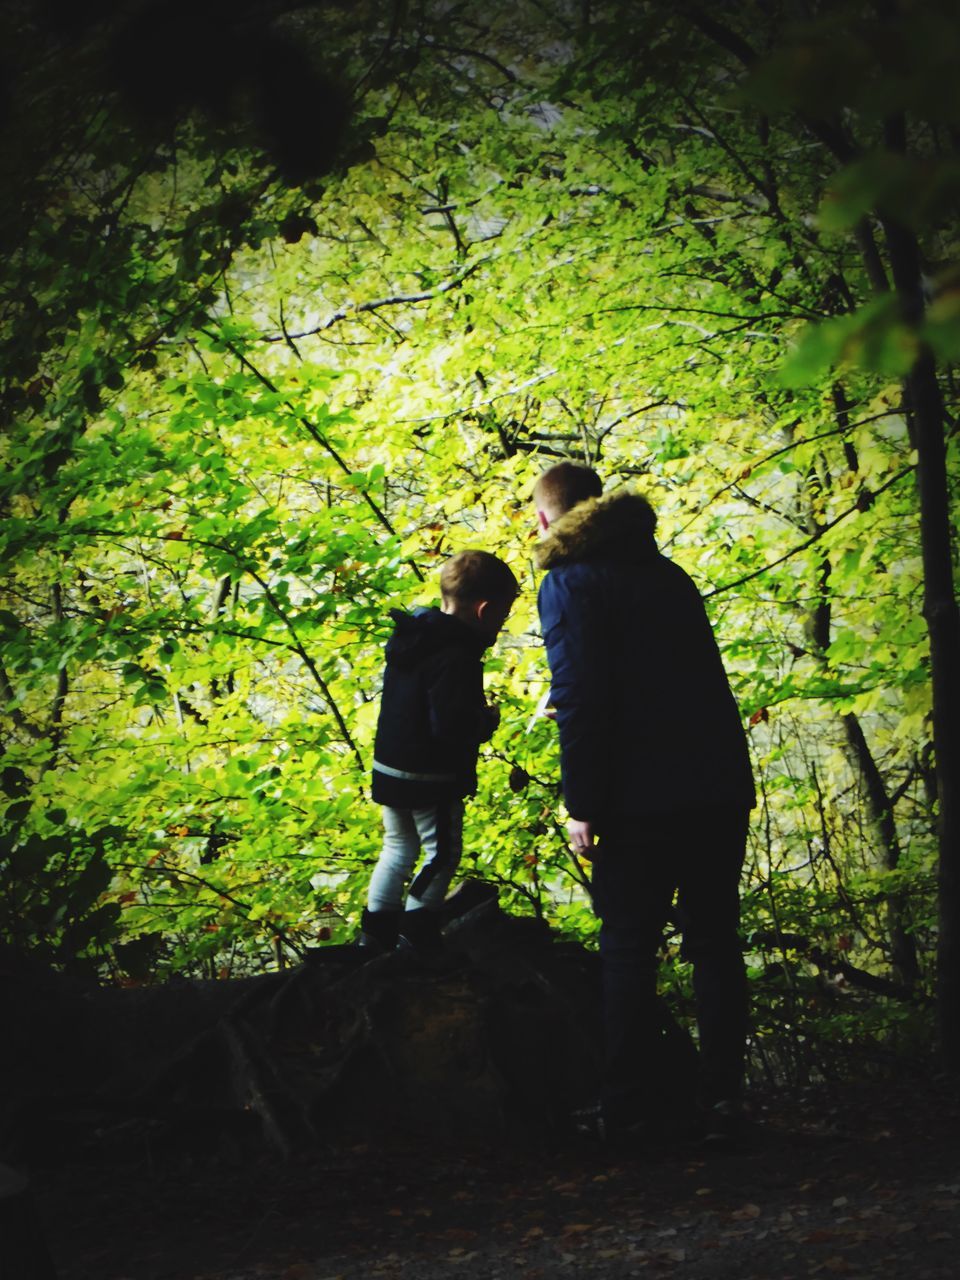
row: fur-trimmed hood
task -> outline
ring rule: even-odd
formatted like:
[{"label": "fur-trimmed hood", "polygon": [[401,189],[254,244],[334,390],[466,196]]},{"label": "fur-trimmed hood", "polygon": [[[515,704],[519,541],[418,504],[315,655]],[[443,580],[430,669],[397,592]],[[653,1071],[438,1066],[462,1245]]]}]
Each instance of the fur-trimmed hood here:
[{"label": "fur-trimmed hood", "polygon": [[656,516],[646,499],[632,491],[621,490],[611,494],[582,501],[553,522],[535,550],[535,559],[541,569],[553,569],[563,564],[599,558],[625,563],[640,563],[648,561],[658,553],[654,537]]}]

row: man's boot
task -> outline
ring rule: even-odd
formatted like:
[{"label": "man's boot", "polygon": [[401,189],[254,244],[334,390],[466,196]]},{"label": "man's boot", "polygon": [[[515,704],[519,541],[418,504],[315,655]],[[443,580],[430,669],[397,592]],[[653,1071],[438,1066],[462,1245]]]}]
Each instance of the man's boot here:
[{"label": "man's boot", "polygon": [[397,943],[400,918],[403,913],[397,910],[385,910],[373,911],[364,908],[361,918],[361,931],[356,945],[368,950],[371,956],[384,953],[393,950]]}]

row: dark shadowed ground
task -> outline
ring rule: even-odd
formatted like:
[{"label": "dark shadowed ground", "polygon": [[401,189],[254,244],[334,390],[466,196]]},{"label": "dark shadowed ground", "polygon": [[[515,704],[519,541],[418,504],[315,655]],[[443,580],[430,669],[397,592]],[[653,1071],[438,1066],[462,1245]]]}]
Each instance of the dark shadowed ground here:
[{"label": "dark shadowed ground", "polygon": [[[355,946],[321,948],[296,969],[230,982],[182,982],[131,990],[90,987],[8,957],[0,972],[0,1160],[30,1175],[40,1230],[62,1280],[360,1280],[374,1276],[487,1280],[591,1274],[705,1280],[794,1280],[833,1275],[870,1280],[954,1280],[960,1273],[960,1091],[927,1067],[901,1068],[881,1083],[876,1061],[867,1080],[752,1098],[756,1127],[741,1147],[721,1153],[690,1143],[617,1151],[566,1133],[570,1108],[596,1092],[599,990],[596,954],[554,936],[540,922],[508,916],[490,896],[475,895],[449,924],[439,957],[396,952],[370,960]],[[670,1095],[687,1097],[692,1044],[666,1017],[658,1097],[671,1115]],[[29,1220],[0,1187],[0,1280],[28,1280],[8,1261]]]},{"label": "dark shadowed ground", "polygon": [[900,1079],[896,1083],[833,1087],[799,1097],[768,1098],[758,1110],[760,1129],[741,1151],[708,1154],[696,1146],[654,1149],[627,1155],[569,1142],[456,1146],[437,1140],[393,1139],[388,1146],[338,1140],[288,1160],[243,1153],[243,1147],[205,1158],[201,1142],[191,1155],[129,1150],[121,1161],[92,1147],[31,1170],[37,1207],[62,1280],[354,1280],[371,1276],[459,1277],[643,1276],[698,1280],[842,1276],[867,1280],[954,1278],[960,1273],[960,1107],[956,1091],[937,1079]]}]

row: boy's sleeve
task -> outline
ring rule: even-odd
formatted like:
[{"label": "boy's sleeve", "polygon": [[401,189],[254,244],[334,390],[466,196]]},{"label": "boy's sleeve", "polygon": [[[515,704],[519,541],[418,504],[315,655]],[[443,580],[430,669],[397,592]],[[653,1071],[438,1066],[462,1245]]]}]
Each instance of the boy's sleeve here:
[{"label": "boy's sleeve", "polygon": [[538,597],[538,608],[551,676],[551,700],[555,709],[560,741],[562,785],[565,803],[571,817],[593,823],[608,808],[610,731],[609,645],[605,643],[602,611],[581,591],[574,592],[574,584],[567,575],[553,571],[542,581]]}]

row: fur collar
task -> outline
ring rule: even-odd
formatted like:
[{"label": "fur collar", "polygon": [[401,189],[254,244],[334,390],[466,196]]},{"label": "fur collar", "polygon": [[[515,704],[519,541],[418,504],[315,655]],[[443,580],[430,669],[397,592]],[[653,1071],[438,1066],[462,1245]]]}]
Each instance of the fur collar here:
[{"label": "fur collar", "polygon": [[605,559],[625,563],[647,562],[658,553],[654,537],[656,517],[648,502],[640,495],[623,489],[611,494],[583,501],[553,522],[535,550],[535,559],[540,568],[551,569],[563,564],[593,559]]}]

